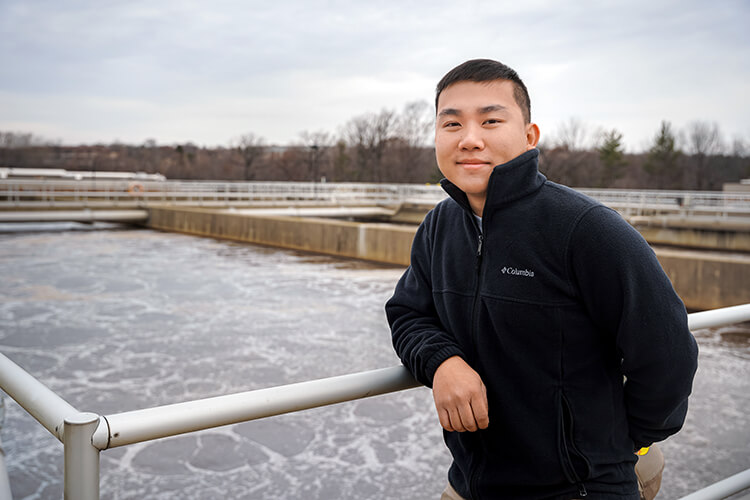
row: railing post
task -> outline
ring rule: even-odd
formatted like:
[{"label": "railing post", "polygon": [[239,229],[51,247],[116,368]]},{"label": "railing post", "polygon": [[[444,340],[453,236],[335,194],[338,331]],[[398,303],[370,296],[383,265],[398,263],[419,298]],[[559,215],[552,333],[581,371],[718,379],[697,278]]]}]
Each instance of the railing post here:
[{"label": "railing post", "polygon": [[99,423],[99,415],[92,413],[79,413],[65,419],[64,424],[64,500],[99,500],[100,451],[92,444],[92,437]]}]

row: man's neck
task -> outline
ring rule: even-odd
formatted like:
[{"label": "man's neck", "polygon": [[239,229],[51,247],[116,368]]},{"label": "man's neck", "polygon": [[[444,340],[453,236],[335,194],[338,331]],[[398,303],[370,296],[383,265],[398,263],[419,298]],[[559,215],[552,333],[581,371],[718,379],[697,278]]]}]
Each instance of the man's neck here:
[{"label": "man's neck", "polygon": [[478,216],[478,217],[482,217],[483,211],[484,206],[486,201],[486,194],[482,195],[470,195],[466,194],[471,208],[474,214]]}]

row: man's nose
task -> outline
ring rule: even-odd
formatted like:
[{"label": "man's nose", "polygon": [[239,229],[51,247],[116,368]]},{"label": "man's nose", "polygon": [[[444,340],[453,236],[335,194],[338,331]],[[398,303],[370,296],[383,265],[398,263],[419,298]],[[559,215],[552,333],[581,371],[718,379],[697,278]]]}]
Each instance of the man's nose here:
[{"label": "man's nose", "polygon": [[475,150],[484,148],[484,144],[481,127],[467,126],[464,129],[464,133],[459,143],[459,148],[463,150]]}]

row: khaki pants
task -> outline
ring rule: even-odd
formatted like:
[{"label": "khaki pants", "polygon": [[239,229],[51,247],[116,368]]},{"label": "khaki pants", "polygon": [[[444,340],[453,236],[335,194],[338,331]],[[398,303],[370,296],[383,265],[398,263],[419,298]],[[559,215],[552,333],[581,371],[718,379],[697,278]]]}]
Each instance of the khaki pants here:
[{"label": "khaki pants", "polygon": [[657,494],[660,488],[665,461],[662,453],[659,447],[654,444],[650,448],[647,454],[639,457],[635,467],[635,471],[638,478],[639,491],[642,500],[652,500]]},{"label": "khaki pants", "polygon": [[[638,483],[640,495],[642,500],[653,500],[659,490],[661,482],[664,465],[664,458],[662,453],[657,445],[652,445],[646,455],[640,456],[635,467],[635,471],[638,478]],[[441,495],[440,500],[464,500],[449,483]]]},{"label": "khaki pants", "polygon": [[440,500],[466,500],[462,497],[461,497],[449,483],[443,492],[441,496]]}]

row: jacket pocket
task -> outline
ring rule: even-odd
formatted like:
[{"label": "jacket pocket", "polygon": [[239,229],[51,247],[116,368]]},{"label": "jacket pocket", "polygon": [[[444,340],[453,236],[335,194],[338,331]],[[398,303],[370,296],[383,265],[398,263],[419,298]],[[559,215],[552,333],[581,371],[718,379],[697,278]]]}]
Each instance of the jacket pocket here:
[{"label": "jacket pocket", "polygon": [[591,471],[591,464],[584,454],[579,450],[575,443],[574,437],[575,423],[574,416],[570,405],[565,395],[561,392],[560,397],[559,436],[558,442],[560,459],[567,478],[571,483],[580,483],[590,477]]}]

